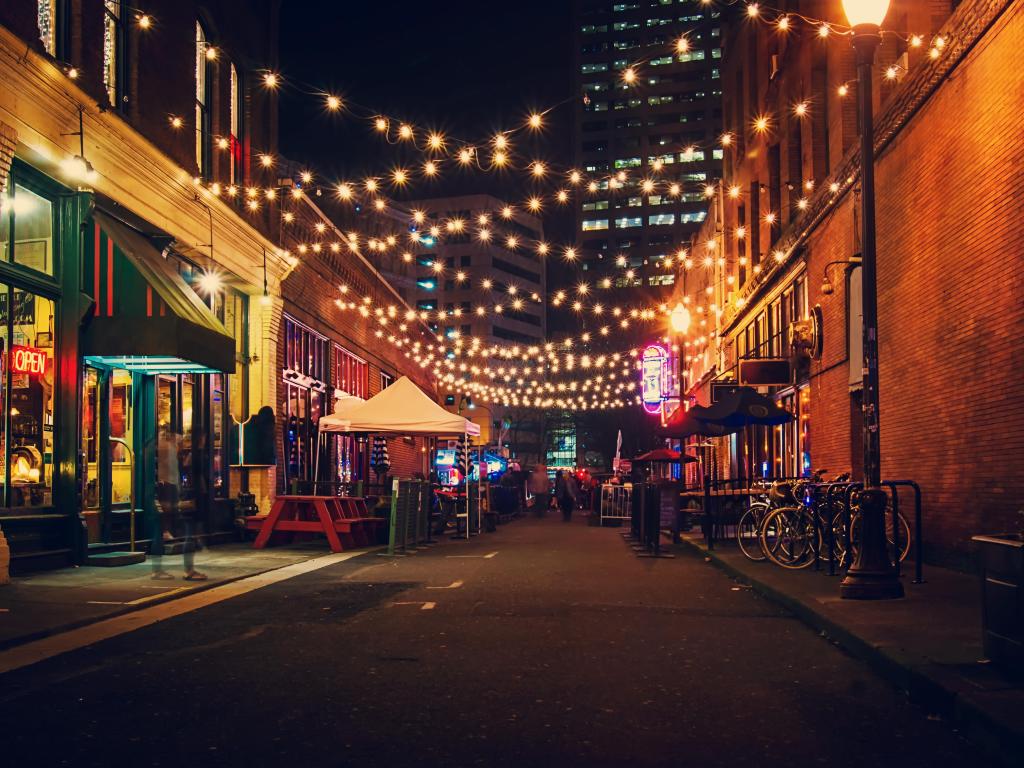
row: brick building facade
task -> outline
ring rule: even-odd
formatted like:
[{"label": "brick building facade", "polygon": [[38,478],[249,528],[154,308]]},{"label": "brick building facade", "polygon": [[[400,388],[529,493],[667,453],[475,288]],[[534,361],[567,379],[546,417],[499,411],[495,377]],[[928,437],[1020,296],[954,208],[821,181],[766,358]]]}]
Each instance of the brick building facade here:
[{"label": "brick building facade", "polygon": [[[884,37],[876,65],[876,166],[882,477],[915,479],[923,489],[926,552],[933,558],[964,562],[970,535],[1012,529],[1024,489],[1024,471],[1020,461],[1024,361],[1021,240],[1019,232],[1019,116],[1024,7],[1013,0],[967,0],[958,4],[894,2],[884,27],[902,34]],[[745,476],[752,449],[756,475],[786,476],[822,467],[832,473],[861,470],[859,200],[859,165],[852,51],[844,38],[822,42],[811,28],[782,36],[766,24],[726,24],[726,89],[724,114],[738,141],[726,158],[720,200],[693,245],[694,260],[702,258],[712,239],[721,250],[710,270],[689,278],[688,296],[699,296],[716,330],[693,348],[687,363],[691,402],[707,403],[711,381],[738,380],[741,360],[784,357],[792,361],[791,380],[765,388],[798,416],[794,425],[757,431],[750,446],[743,435],[720,443],[716,469],[723,476]],[[820,315],[821,355],[795,355],[789,340],[790,325]],[[840,2],[829,0],[789,9],[813,18],[843,21]],[[768,115],[768,131],[756,131],[752,122]]]},{"label": "brick building facade", "polygon": [[[112,0],[11,0],[0,5],[0,191],[0,304],[16,310],[0,313],[3,402],[18,403],[0,416],[0,525],[11,545],[15,572],[85,561],[92,553],[127,549],[132,514],[140,550],[181,534],[179,511],[193,512],[208,539],[234,538],[236,499],[248,489],[264,513],[285,482],[283,342],[288,320],[319,331],[329,342],[324,370],[335,370],[337,348],[364,362],[365,396],[378,392],[384,378],[421,370],[353,317],[343,319],[331,305],[341,281],[384,303],[394,292],[358,253],[339,260],[289,255],[291,244],[281,224],[289,174],[277,151],[277,91],[265,78],[277,69],[277,0],[152,3],[142,9]],[[239,425],[266,406],[277,414],[277,466],[248,466],[237,450]],[[399,439],[391,447],[392,472],[406,475],[419,470],[422,445]],[[40,364],[12,375],[9,360],[16,353]]]}]

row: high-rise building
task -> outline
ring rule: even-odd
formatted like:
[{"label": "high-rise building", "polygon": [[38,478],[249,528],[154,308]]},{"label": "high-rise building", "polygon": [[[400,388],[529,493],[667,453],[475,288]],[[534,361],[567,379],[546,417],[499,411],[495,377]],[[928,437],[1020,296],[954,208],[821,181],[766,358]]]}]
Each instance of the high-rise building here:
[{"label": "high-rise building", "polygon": [[576,109],[574,145],[575,165],[597,183],[597,188],[582,195],[577,204],[576,239],[581,247],[582,268],[593,283],[610,277],[617,301],[637,303],[662,296],[677,279],[678,249],[686,246],[707,215],[708,203],[704,187],[721,177],[722,151],[718,143],[722,131],[720,69],[722,55],[718,10],[697,0],[636,0],[627,3],[608,0],[574,0],[575,82],[579,98]]},{"label": "high-rise building", "polygon": [[[496,346],[506,349],[544,344],[547,335],[546,268],[531,244],[544,239],[541,220],[517,210],[503,216],[505,203],[487,194],[476,194],[408,201],[402,205],[406,222],[422,215],[422,223],[416,225],[420,236],[410,268],[399,274],[399,264],[382,263],[382,269],[433,330],[448,346],[469,349],[476,343],[484,349]],[[484,402],[457,384],[441,383],[438,388],[444,405],[481,425],[481,442],[511,448],[512,455],[534,463],[541,452],[540,430],[532,428],[535,415],[528,410],[507,407],[496,401]],[[486,241],[480,238],[480,229],[489,233]]]},{"label": "high-rise building", "polygon": [[[475,338],[485,345],[541,344],[546,336],[546,315],[545,306],[546,278],[544,265],[529,244],[544,238],[540,219],[515,211],[508,219],[500,215],[505,203],[489,195],[478,194],[410,201],[403,205],[424,215],[415,271],[415,285],[409,298],[415,308],[429,312],[429,324],[438,334],[450,339]],[[480,240],[477,224],[480,216],[486,217],[489,239]],[[440,234],[435,239],[429,232],[435,226]]]}]

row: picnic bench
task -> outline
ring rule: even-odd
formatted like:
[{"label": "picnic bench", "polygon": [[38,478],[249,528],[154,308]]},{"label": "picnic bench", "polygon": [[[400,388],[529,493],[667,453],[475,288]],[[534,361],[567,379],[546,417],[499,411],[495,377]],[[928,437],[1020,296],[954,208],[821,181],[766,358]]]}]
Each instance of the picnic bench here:
[{"label": "picnic bench", "polygon": [[369,513],[365,499],[357,497],[292,495],[282,495],[277,497],[268,515],[246,517],[246,528],[258,532],[253,548],[264,549],[275,535],[290,534],[289,539],[298,534],[324,533],[332,551],[339,552],[378,543],[387,523],[387,518],[373,516]]}]

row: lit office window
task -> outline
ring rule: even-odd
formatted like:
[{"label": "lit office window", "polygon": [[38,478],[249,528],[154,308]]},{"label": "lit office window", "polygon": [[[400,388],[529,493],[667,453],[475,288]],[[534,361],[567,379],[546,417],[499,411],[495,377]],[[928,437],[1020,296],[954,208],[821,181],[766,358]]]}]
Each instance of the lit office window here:
[{"label": "lit office window", "polygon": [[660,213],[662,214],[650,215],[648,218],[648,224],[656,226],[659,225],[671,225],[675,224],[676,218],[675,214],[671,213]]},{"label": "lit office window", "polygon": [[642,226],[642,217],[620,217],[615,219],[615,227],[618,229],[633,228]]},{"label": "lit office window", "polygon": [[608,219],[584,219],[582,222],[582,231],[589,231],[608,230]]}]

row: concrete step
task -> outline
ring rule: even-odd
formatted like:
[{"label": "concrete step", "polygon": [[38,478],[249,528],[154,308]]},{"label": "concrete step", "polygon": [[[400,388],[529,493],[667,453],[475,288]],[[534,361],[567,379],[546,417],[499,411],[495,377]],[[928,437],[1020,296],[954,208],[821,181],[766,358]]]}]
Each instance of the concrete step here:
[{"label": "concrete step", "polygon": [[117,567],[145,562],[146,554],[143,552],[108,552],[89,555],[86,560],[86,565],[98,567]]}]

